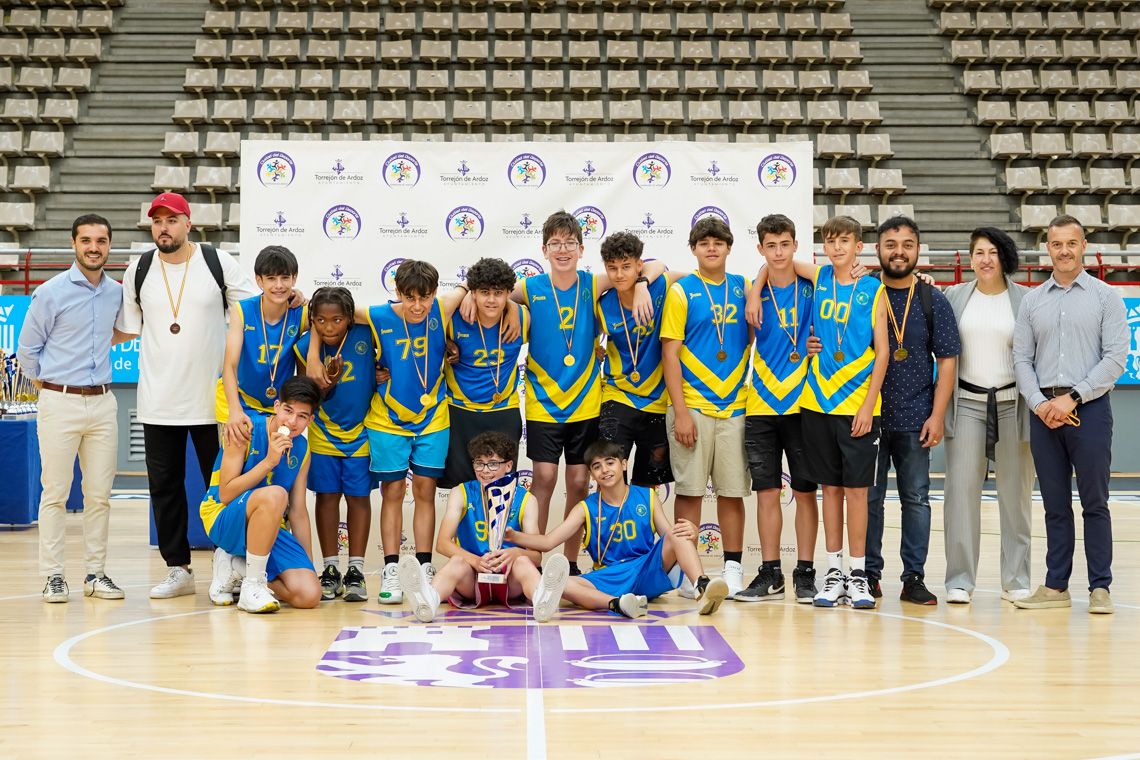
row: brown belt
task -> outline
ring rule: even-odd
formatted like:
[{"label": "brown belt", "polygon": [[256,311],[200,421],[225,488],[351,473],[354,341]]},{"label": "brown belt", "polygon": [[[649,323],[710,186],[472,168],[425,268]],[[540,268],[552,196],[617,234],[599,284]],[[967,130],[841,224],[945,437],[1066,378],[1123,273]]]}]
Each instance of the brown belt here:
[{"label": "brown belt", "polygon": [[1061,397],[1069,394],[1072,389],[1071,387],[1066,387],[1055,386],[1051,387],[1045,387],[1039,388],[1044,395],[1052,397]]},{"label": "brown belt", "polygon": [[42,384],[42,388],[62,393],[86,396],[101,395],[107,392],[109,389],[107,385],[88,386],[80,386],[60,385],[44,381]]}]

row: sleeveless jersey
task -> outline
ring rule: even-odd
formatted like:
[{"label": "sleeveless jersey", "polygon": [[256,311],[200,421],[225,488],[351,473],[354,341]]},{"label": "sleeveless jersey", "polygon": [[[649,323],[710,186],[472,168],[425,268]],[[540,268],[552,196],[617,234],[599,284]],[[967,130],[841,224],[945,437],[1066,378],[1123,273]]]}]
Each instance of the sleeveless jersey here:
[{"label": "sleeveless jersey", "polygon": [[653,494],[649,488],[631,485],[625,501],[620,507],[603,503],[598,492],[589,495],[581,504],[586,510],[585,532],[583,538],[583,545],[593,560],[593,569],[598,569],[641,557],[650,552],[656,539],[653,512]]},{"label": "sleeveless jersey", "polygon": [[[379,386],[372,399],[371,408],[365,422],[367,428],[398,435],[413,436],[435,432],[449,427],[448,404],[444,403],[443,368],[445,352],[445,324],[438,300],[434,300],[426,318],[418,324],[404,323],[391,304],[369,307],[369,316],[374,342],[378,346],[377,363],[390,371],[390,380]],[[428,405],[420,402],[425,390],[422,378],[426,370]]]},{"label": "sleeveless jersey", "polygon": [[[740,275],[726,274],[726,280],[716,284],[704,281],[699,273],[694,272],[674,284],[667,293],[661,337],[684,341],[680,353],[685,405],[709,416],[728,418],[745,413],[747,371],[749,359],[749,331],[745,316],[745,295],[751,286],[750,281]],[[717,355],[722,349],[714,319],[722,325],[724,360],[718,360]]]},{"label": "sleeveless jersey", "polygon": [[[312,452],[324,455],[343,457],[369,456],[367,436],[364,425],[375,391],[375,350],[371,329],[368,325],[355,324],[349,328],[340,353],[343,364],[340,379],[327,394],[308,428],[308,435]],[[300,365],[304,367],[313,331],[303,334],[294,348]],[[321,345],[321,358],[335,356],[336,346]]]},{"label": "sleeveless jersey", "polygon": [[[527,309],[520,307],[522,332],[516,340],[500,345],[498,328],[482,328],[477,321],[473,325],[455,313],[447,328],[447,336],[458,346],[459,358],[455,364],[447,363],[445,369],[448,402],[453,406],[474,411],[490,411],[517,408],[519,403],[516,369],[519,355],[529,336],[530,316]],[[504,395],[497,403],[492,399],[497,390]],[[496,386],[496,370],[498,374],[498,385]]]},{"label": "sleeveless jersey", "polygon": [[[248,413],[272,414],[274,399],[267,396],[265,392],[271,385],[279,393],[284,381],[297,374],[294,349],[307,313],[307,306],[288,308],[281,322],[265,325],[263,332],[260,302],[260,295],[237,302],[231,311],[230,320],[237,320],[243,324],[243,341],[237,369],[238,389],[243,409]],[[228,420],[228,404],[225,397],[223,383],[219,377],[217,393],[219,421]],[[279,349],[280,354],[273,380],[269,378]]]},{"label": "sleeveless jersey", "polygon": [[[748,415],[780,415],[799,413],[800,399],[808,370],[807,342],[811,320],[813,300],[813,286],[809,280],[797,276],[794,282],[781,288],[764,288],[762,298],[762,327],[756,333],[752,375],[746,407]],[[791,354],[794,349],[801,356],[798,362],[791,362]],[[795,346],[790,336],[796,336]]]},{"label": "sleeveless jersey", "polygon": [[[598,321],[608,337],[607,343],[602,401],[616,401],[639,410],[664,414],[669,403],[662,366],[661,322],[668,283],[665,276],[660,276],[649,284],[649,292],[653,306],[653,318],[650,324],[638,326],[631,311],[625,309],[620,303],[617,289],[608,290],[600,297],[598,303]],[[635,369],[640,376],[635,383],[629,376]],[[636,365],[633,356],[635,347],[638,355]]]},{"label": "sleeveless jersey", "polygon": [[[308,462],[309,454],[307,442],[303,435],[293,439],[292,448],[282,457],[277,465],[267,474],[265,478],[250,490],[272,485],[279,486],[287,491],[291,489],[302,466]],[[268,439],[269,431],[267,427],[270,416],[260,415],[252,415],[251,441],[246,444],[245,460],[242,470],[243,474],[251,470],[264,459],[269,449]],[[220,501],[220,469],[225,452],[223,448],[217,455],[206,496],[200,507],[200,513],[206,532],[210,530],[217,516],[227,505]]]},{"label": "sleeveless jersey", "polygon": [[[462,549],[480,556],[489,552],[488,532],[483,503],[482,484],[477,479],[463,483],[465,510],[457,528],[455,541]],[[537,510],[537,503],[531,504],[535,498],[517,482],[508,517],[508,526],[521,533],[523,511],[528,505]],[[503,541],[503,548],[516,547],[514,543]]]},{"label": "sleeveless jersey", "polygon": [[[816,279],[812,323],[815,335],[821,339],[823,349],[812,361],[801,399],[801,408],[829,414],[855,415],[866,397],[875,357],[874,332],[877,310],[884,286],[876,279],[864,276],[851,285],[835,285],[834,269],[830,264],[819,269]],[[845,356],[841,362],[835,359],[840,333],[843,337],[841,348]],[[876,397],[873,414],[880,415],[881,401]]]},{"label": "sleeveless jersey", "polygon": [[[525,377],[526,420],[563,423],[590,419],[599,416],[601,399],[600,365],[594,353],[599,335],[596,319],[597,286],[595,275],[584,271],[578,271],[580,289],[572,286],[566,291],[559,290],[556,301],[550,275],[536,275],[523,280],[526,303],[531,312],[532,322]],[[568,367],[564,362],[569,354],[574,362]],[[572,340],[571,349],[567,348],[567,339]]]}]

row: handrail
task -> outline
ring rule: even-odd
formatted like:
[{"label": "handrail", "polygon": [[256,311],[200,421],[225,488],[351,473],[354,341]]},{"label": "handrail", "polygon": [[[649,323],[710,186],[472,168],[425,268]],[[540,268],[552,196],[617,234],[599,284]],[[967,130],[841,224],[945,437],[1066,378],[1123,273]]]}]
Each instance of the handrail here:
[{"label": "handrail", "polygon": [[[14,254],[23,258],[23,278],[14,280],[0,279],[0,286],[8,285],[23,286],[24,295],[30,295],[33,286],[42,285],[47,280],[39,279],[32,279],[31,275],[33,270],[32,261],[33,255],[37,256],[56,257],[65,256],[68,260],[62,263],[43,263],[37,262],[34,269],[47,270],[65,270],[69,268],[76,255],[74,250],[70,248],[29,248],[22,251],[12,249],[0,250],[0,256]],[[141,254],[143,252],[135,249],[117,249],[113,248],[109,251],[110,255],[128,256]],[[105,269],[113,271],[126,269],[129,263],[112,263],[109,256]]]}]

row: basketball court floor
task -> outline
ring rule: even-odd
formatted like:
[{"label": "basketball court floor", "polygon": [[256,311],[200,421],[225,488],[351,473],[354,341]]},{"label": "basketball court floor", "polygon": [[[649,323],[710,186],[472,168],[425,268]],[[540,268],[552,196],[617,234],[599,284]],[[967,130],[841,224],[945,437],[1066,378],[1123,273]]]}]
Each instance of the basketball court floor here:
[{"label": "basketball court floor", "polygon": [[[382,607],[374,601],[380,577],[371,575],[369,603],[324,602],[319,609],[255,616],[209,604],[210,553],[196,551],[197,596],[150,601],[146,591],[165,574],[158,553],[147,545],[145,499],[114,500],[108,572],[128,595],[121,603],[82,596],[81,515],[69,515],[70,604],[43,604],[35,529],[0,530],[0,571],[6,594],[0,602],[0,758],[341,758],[353,756],[429,758],[748,758],[1140,758],[1140,714],[1135,694],[1140,675],[1140,496],[1119,492],[1113,500],[1116,615],[1089,616],[1082,544],[1078,539],[1072,610],[1020,611],[999,599],[996,503],[985,503],[979,588],[971,605],[945,605],[940,493],[935,499],[928,581],[942,603],[931,608],[898,601],[898,502],[887,504],[888,577],[876,612],[817,609],[790,600],[754,604],[728,603],[713,617],[697,617],[693,603],[670,593],[639,621],[565,608],[542,627],[517,610],[448,611],[430,625],[419,624],[406,607]],[[1039,502],[1034,504],[1033,586],[1044,577],[1044,530]]]}]

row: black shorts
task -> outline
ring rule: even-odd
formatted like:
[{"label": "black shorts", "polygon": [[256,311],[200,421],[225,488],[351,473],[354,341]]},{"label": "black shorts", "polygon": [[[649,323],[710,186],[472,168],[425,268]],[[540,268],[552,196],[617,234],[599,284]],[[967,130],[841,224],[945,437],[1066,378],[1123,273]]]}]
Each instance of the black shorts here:
[{"label": "black shorts", "polygon": [[598,439],[598,417],[567,423],[558,423],[539,421],[527,421],[526,452],[531,461],[558,464],[564,452],[566,465],[583,465],[586,448]]},{"label": "black shorts", "polygon": [[633,485],[650,487],[673,482],[669,453],[669,446],[665,413],[653,413],[640,410],[613,400],[602,403],[599,421],[600,438],[618,443],[622,447],[627,459],[636,444],[636,457],[630,477]]},{"label": "black shorts", "polygon": [[800,414],[805,455],[805,476],[822,485],[852,488],[869,488],[875,484],[880,436],[880,417],[874,417],[870,432],[858,438],[851,436],[852,415],[830,415],[804,409]]},{"label": "black shorts", "polygon": [[[516,442],[520,441],[522,434],[522,421],[518,408],[482,412],[468,410],[452,405],[449,410],[450,420],[449,446],[444,470],[437,482],[438,487],[449,489],[476,478],[467,449],[468,443],[479,434],[489,431],[501,432],[513,438]],[[519,462],[515,462],[516,470]]]},{"label": "black shorts", "polygon": [[783,487],[782,457],[786,456],[789,470],[791,489],[800,492],[814,492],[818,486],[805,475],[805,456],[800,413],[784,415],[754,415],[746,418],[744,443],[748,459],[753,491],[771,490]]}]

